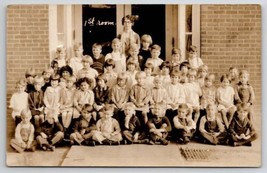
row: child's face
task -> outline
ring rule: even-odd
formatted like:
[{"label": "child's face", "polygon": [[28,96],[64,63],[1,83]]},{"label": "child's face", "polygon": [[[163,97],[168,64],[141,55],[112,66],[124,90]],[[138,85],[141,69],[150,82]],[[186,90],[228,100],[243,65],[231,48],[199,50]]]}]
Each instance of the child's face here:
[{"label": "child's face", "polygon": [[74,50],[74,52],[76,57],[81,57],[83,54],[83,49],[84,48],[80,47]]},{"label": "child's face", "polygon": [[230,81],[228,79],[224,79],[222,82],[222,87],[226,87],[230,85]]},{"label": "child's face", "polygon": [[44,72],[43,77],[46,81],[47,80],[50,78],[51,74],[52,73],[46,72]]},{"label": "child's face", "polygon": [[65,59],[65,55],[66,55],[65,51],[63,51],[59,52],[58,56],[59,54],[59,59]]},{"label": "child's face", "polygon": [[205,78],[207,74],[207,71],[205,70],[203,70],[199,72],[199,77],[201,78]]},{"label": "child's face", "polygon": [[107,66],[105,67],[107,71],[107,72],[111,72],[113,68],[113,66]]},{"label": "child's face", "polygon": [[168,75],[170,71],[170,69],[166,67],[162,67],[162,71],[161,69],[163,75]]},{"label": "child's face", "polygon": [[178,114],[179,118],[186,118],[188,113],[188,109],[181,108],[179,109],[178,110]]},{"label": "child's face", "polygon": [[100,79],[97,81],[97,85],[101,88],[104,88],[106,85],[104,80]]},{"label": "child's face", "polygon": [[112,117],[113,116],[113,112],[111,111],[104,111],[103,117],[101,118],[107,119]]},{"label": "child's face", "polygon": [[101,47],[93,47],[92,50],[93,55],[95,58],[99,58],[100,55],[102,50]]},{"label": "child's face", "polygon": [[91,68],[90,67],[90,63],[87,61],[83,61],[82,63],[84,68],[87,69]]},{"label": "child's face", "polygon": [[152,72],[152,69],[150,68],[145,68],[144,70],[146,74],[146,76],[151,76]]},{"label": "child's face", "polygon": [[114,52],[116,52],[120,51],[121,47],[121,44],[119,43],[112,43],[112,48]]},{"label": "child's face", "polygon": [[57,87],[59,83],[58,80],[51,80],[51,87],[56,88]]},{"label": "child's face", "polygon": [[66,88],[66,81],[63,77],[62,79],[61,77],[60,82],[59,84],[61,88]]},{"label": "child's face", "polygon": [[177,62],[181,59],[180,58],[179,54],[172,54],[172,61]]},{"label": "child's face", "polygon": [[215,118],[216,114],[216,110],[215,106],[208,106],[206,109],[208,118]]},{"label": "child's face", "polygon": [[91,112],[89,110],[85,109],[82,110],[82,115],[84,119],[89,119],[91,116]]},{"label": "child's face", "polygon": [[86,82],[82,82],[80,85],[80,89],[83,91],[87,91],[89,88],[89,84]]},{"label": "child's face", "polygon": [[158,118],[161,117],[165,116],[163,114],[163,109],[159,106],[154,106],[156,107],[152,108],[152,110],[151,110],[153,115]]},{"label": "child's face", "polygon": [[130,116],[134,114],[134,109],[127,107],[124,109],[124,112],[125,116]]},{"label": "child's face", "polygon": [[238,118],[242,120],[246,117],[247,117],[248,113],[249,112],[243,109],[241,109],[237,111],[238,115]]},{"label": "child's face", "polygon": [[242,74],[239,78],[241,83],[244,84],[244,85],[248,83],[249,77],[248,79],[248,75],[244,74]]},{"label": "child's face", "polygon": [[173,84],[177,84],[179,81],[179,76],[171,76],[171,83]]},{"label": "child's face", "polygon": [[235,69],[231,69],[229,72],[229,75],[231,79],[235,79],[238,75],[238,73],[237,69],[233,68]]},{"label": "child's face", "polygon": [[139,50],[137,49],[131,49],[130,51],[130,55],[133,57],[137,57],[139,53]]},{"label": "child's face", "polygon": [[159,87],[160,89],[162,85],[162,81],[160,80],[158,80],[154,82],[155,88],[159,89]]},{"label": "child's face", "polygon": [[118,79],[118,81],[117,82],[120,87],[122,87],[126,85],[126,79]]},{"label": "child's face", "polygon": [[29,84],[33,84],[34,82],[34,77],[33,76],[29,76],[26,78],[26,82]]},{"label": "child's face", "polygon": [[42,84],[40,83],[36,83],[35,82],[34,87],[36,91],[40,91],[42,86]]},{"label": "child's face", "polygon": [[188,75],[188,82],[190,83],[195,81],[195,76],[193,75]]},{"label": "child's face", "polygon": [[133,64],[128,64],[127,67],[128,71],[134,71],[135,69],[135,65]]},{"label": "child's face", "polygon": [[207,87],[211,87],[213,83],[213,81],[209,79],[206,79],[205,82],[205,86]]},{"label": "child's face", "polygon": [[161,52],[159,51],[161,50],[154,49],[152,50],[151,51],[151,58],[155,58],[154,59],[158,58]]},{"label": "child's face", "polygon": [[187,74],[188,70],[188,67],[187,66],[183,66],[181,67],[181,71],[183,74]]},{"label": "child's face", "polygon": [[19,85],[16,86],[16,89],[18,93],[21,93],[25,91],[25,86],[19,84]]},{"label": "child's face", "polygon": [[142,41],[142,48],[145,50],[149,49],[150,43],[147,41]]},{"label": "child's face", "polygon": [[190,51],[189,54],[189,58],[192,59],[197,57],[197,52]]},{"label": "child's face", "polygon": [[143,86],[145,83],[145,77],[141,75],[138,75],[136,78],[137,83],[139,86]]},{"label": "child's face", "polygon": [[68,80],[66,86],[68,88],[72,88],[74,83],[72,80]]},{"label": "child's face", "polygon": [[64,71],[62,72],[62,76],[64,79],[68,79],[66,78],[70,77],[70,72],[68,71]]},{"label": "child's face", "polygon": [[21,118],[23,124],[26,124],[30,122],[31,117],[27,115],[22,115]]}]

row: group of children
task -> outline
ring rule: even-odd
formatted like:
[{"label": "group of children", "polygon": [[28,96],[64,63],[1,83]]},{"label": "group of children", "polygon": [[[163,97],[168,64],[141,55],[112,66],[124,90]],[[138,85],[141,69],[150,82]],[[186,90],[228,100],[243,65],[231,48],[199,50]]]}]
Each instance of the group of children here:
[{"label": "group of children", "polygon": [[111,46],[113,51],[104,56],[101,52],[102,48],[101,44],[95,43],[92,47],[92,56],[83,55],[83,48],[81,43],[74,44],[75,57],[67,61],[64,47],[59,47],[56,52],[57,56],[51,63],[51,67],[43,71],[42,75],[36,75],[34,69],[27,69],[24,79],[19,80],[16,84],[16,91],[12,96],[10,102],[10,108],[12,108],[12,116],[16,124],[15,137],[10,143],[11,147],[20,152],[27,150],[34,151],[37,146],[44,150],[55,150],[55,146],[63,141],[68,141],[72,145],[86,145],[93,146],[97,145],[142,144],[159,144],[168,145],[170,140],[183,144],[189,143],[193,136],[201,142],[212,144],[227,144],[235,146],[246,145],[251,146],[251,142],[257,138],[253,122],[253,105],[255,98],[253,89],[249,82],[249,73],[245,69],[238,72],[237,68],[230,68],[228,73],[220,77],[221,86],[214,87],[215,75],[208,72],[208,68],[197,54],[197,46],[190,46],[188,59],[181,57],[180,49],[173,49],[170,62],[160,59],[161,47],[157,44],[152,45],[152,39],[150,35],[142,35],[141,40],[141,46],[135,43],[130,44],[128,56],[122,52],[122,41],[117,38],[113,39]]}]

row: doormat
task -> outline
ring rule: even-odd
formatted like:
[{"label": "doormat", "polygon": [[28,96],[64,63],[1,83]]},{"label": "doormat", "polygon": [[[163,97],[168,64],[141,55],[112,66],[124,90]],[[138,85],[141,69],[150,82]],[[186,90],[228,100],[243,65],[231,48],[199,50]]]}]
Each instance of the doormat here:
[{"label": "doormat", "polygon": [[181,154],[183,157],[185,159],[189,161],[207,161],[211,159],[213,152],[213,150],[207,149],[196,149],[185,147],[180,147],[179,149]]}]

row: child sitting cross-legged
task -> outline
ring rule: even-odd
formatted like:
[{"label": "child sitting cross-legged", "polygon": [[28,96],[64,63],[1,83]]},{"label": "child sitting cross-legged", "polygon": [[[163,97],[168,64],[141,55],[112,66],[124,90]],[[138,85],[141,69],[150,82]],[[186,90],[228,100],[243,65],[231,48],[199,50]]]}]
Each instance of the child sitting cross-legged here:
[{"label": "child sitting cross-legged", "polygon": [[75,120],[74,127],[74,131],[70,136],[71,143],[72,145],[76,143],[80,145],[82,144],[86,145],[95,146],[95,142],[91,140],[91,139],[93,135],[93,130],[96,130],[96,120],[94,119],[96,112],[93,111],[93,107],[91,105],[87,104],[85,104],[82,109],[82,111],[81,116],[77,119]]},{"label": "child sitting cross-legged", "polygon": [[242,103],[237,106],[237,110],[235,115],[229,127],[230,135],[230,144],[232,144],[234,146],[252,146],[251,142],[257,139],[257,135],[258,136],[255,130],[253,123],[249,120],[248,115],[249,111],[249,107],[246,103]]},{"label": "child sitting cross-legged", "polygon": [[121,130],[118,122],[116,119],[112,118],[114,111],[114,106],[110,104],[106,104],[103,108],[102,112],[100,114],[101,119],[98,120],[96,124],[96,130],[93,135],[92,138],[97,144],[112,145],[119,145],[121,140],[122,140]]},{"label": "child sitting cross-legged", "polygon": [[190,139],[193,135],[196,129],[196,123],[194,122],[190,113],[190,108],[184,103],[183,103],[179,105],[178,110],[178,115],[177,115],[173,118],[174,128],[172,132],[173,132],[173,137],[177,142],[178,143],[182,144],[186,144],[191,141],[190,140]]},{"label": "child sitting cross-legged", "polygon": [[130,144],[134,143],[137,144],[148,143],[148,141],[150,140],[146,139],[146,135],[144,131],[141,131],[141,125],[139,120],[135,114],[135,106],[133,103],[129,102],[127,103],[126,103],[123,109],[124,111],[124,118],[122,124],[121,122],[122,133],[124,140],[123,139],[124,144]]},{"label": "child sitting cross-legged", "polygon": [[15,138],[10,140],[10,146],[20,153],[26,150],[26,151],[30,151],[34,152],[35,151],[36,143],[34,140],[34,127],[31,123],[30,121],[31,117],[31,113],[30,110],[26,109],[23,109],[21,112],[20,119],[21,117],[21,122],[16,126],[15,133]]},{"label": "child sitting cross-legged", "polygon": [[207,113],[201,118],[200,123],[199,130],[201,135],[204,139],[204,143],[210,143],[215,145],[218,144],[223,144],[226,142],[226,138],[227,134],[225,130],[224,126],[221,121],[222,121],[219,117],[216,105],[214,104],[208,104],[206,110]]},{"label": "child sitting cross-legged", "polygon": [[55,145],[62,141],[64,137],[63,128],[58,119],[51,116],[51,114],[48,116],[46,116],[46,120],[42,123],[39,129],[37,129],[37,134],[36,140],[40,147],[41,148],[46,151],[46,150],[50,149],[48,150],[54,151],[55,149]]},{"label": "child sitting cross-legged", "polygon": [[149,119],[147,123],[149,131],[150,139],[149,143],[152,145],[153,145],[158,142],[161,144],[166,145],[170,144],[169,143],[169,141],[165,138],[167,138],[169,133],[171,130],[171,125],[169,120],[165,115],[165,108],[162,106],[164,105],[156,104],[152,107],[151,114],[152,112],[152,117]]}]

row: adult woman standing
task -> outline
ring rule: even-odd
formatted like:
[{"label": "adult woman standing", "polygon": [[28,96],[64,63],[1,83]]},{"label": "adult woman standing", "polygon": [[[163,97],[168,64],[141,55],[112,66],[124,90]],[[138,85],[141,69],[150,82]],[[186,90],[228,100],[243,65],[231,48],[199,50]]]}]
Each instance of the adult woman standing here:
[{"label": "adult woman standing", "polygon": [[126,16],[122,18],[123,32],[118,36],[122,43],[122,53],[125,54],[126,57],[128,57],[129,53],[129,51],[131,44],[135,43],[136,44],[140,47],[140,37],[137,33],[132,30],[132,26],[134,25],[134,21],[137,20],[137,16],[126,15]]}]

